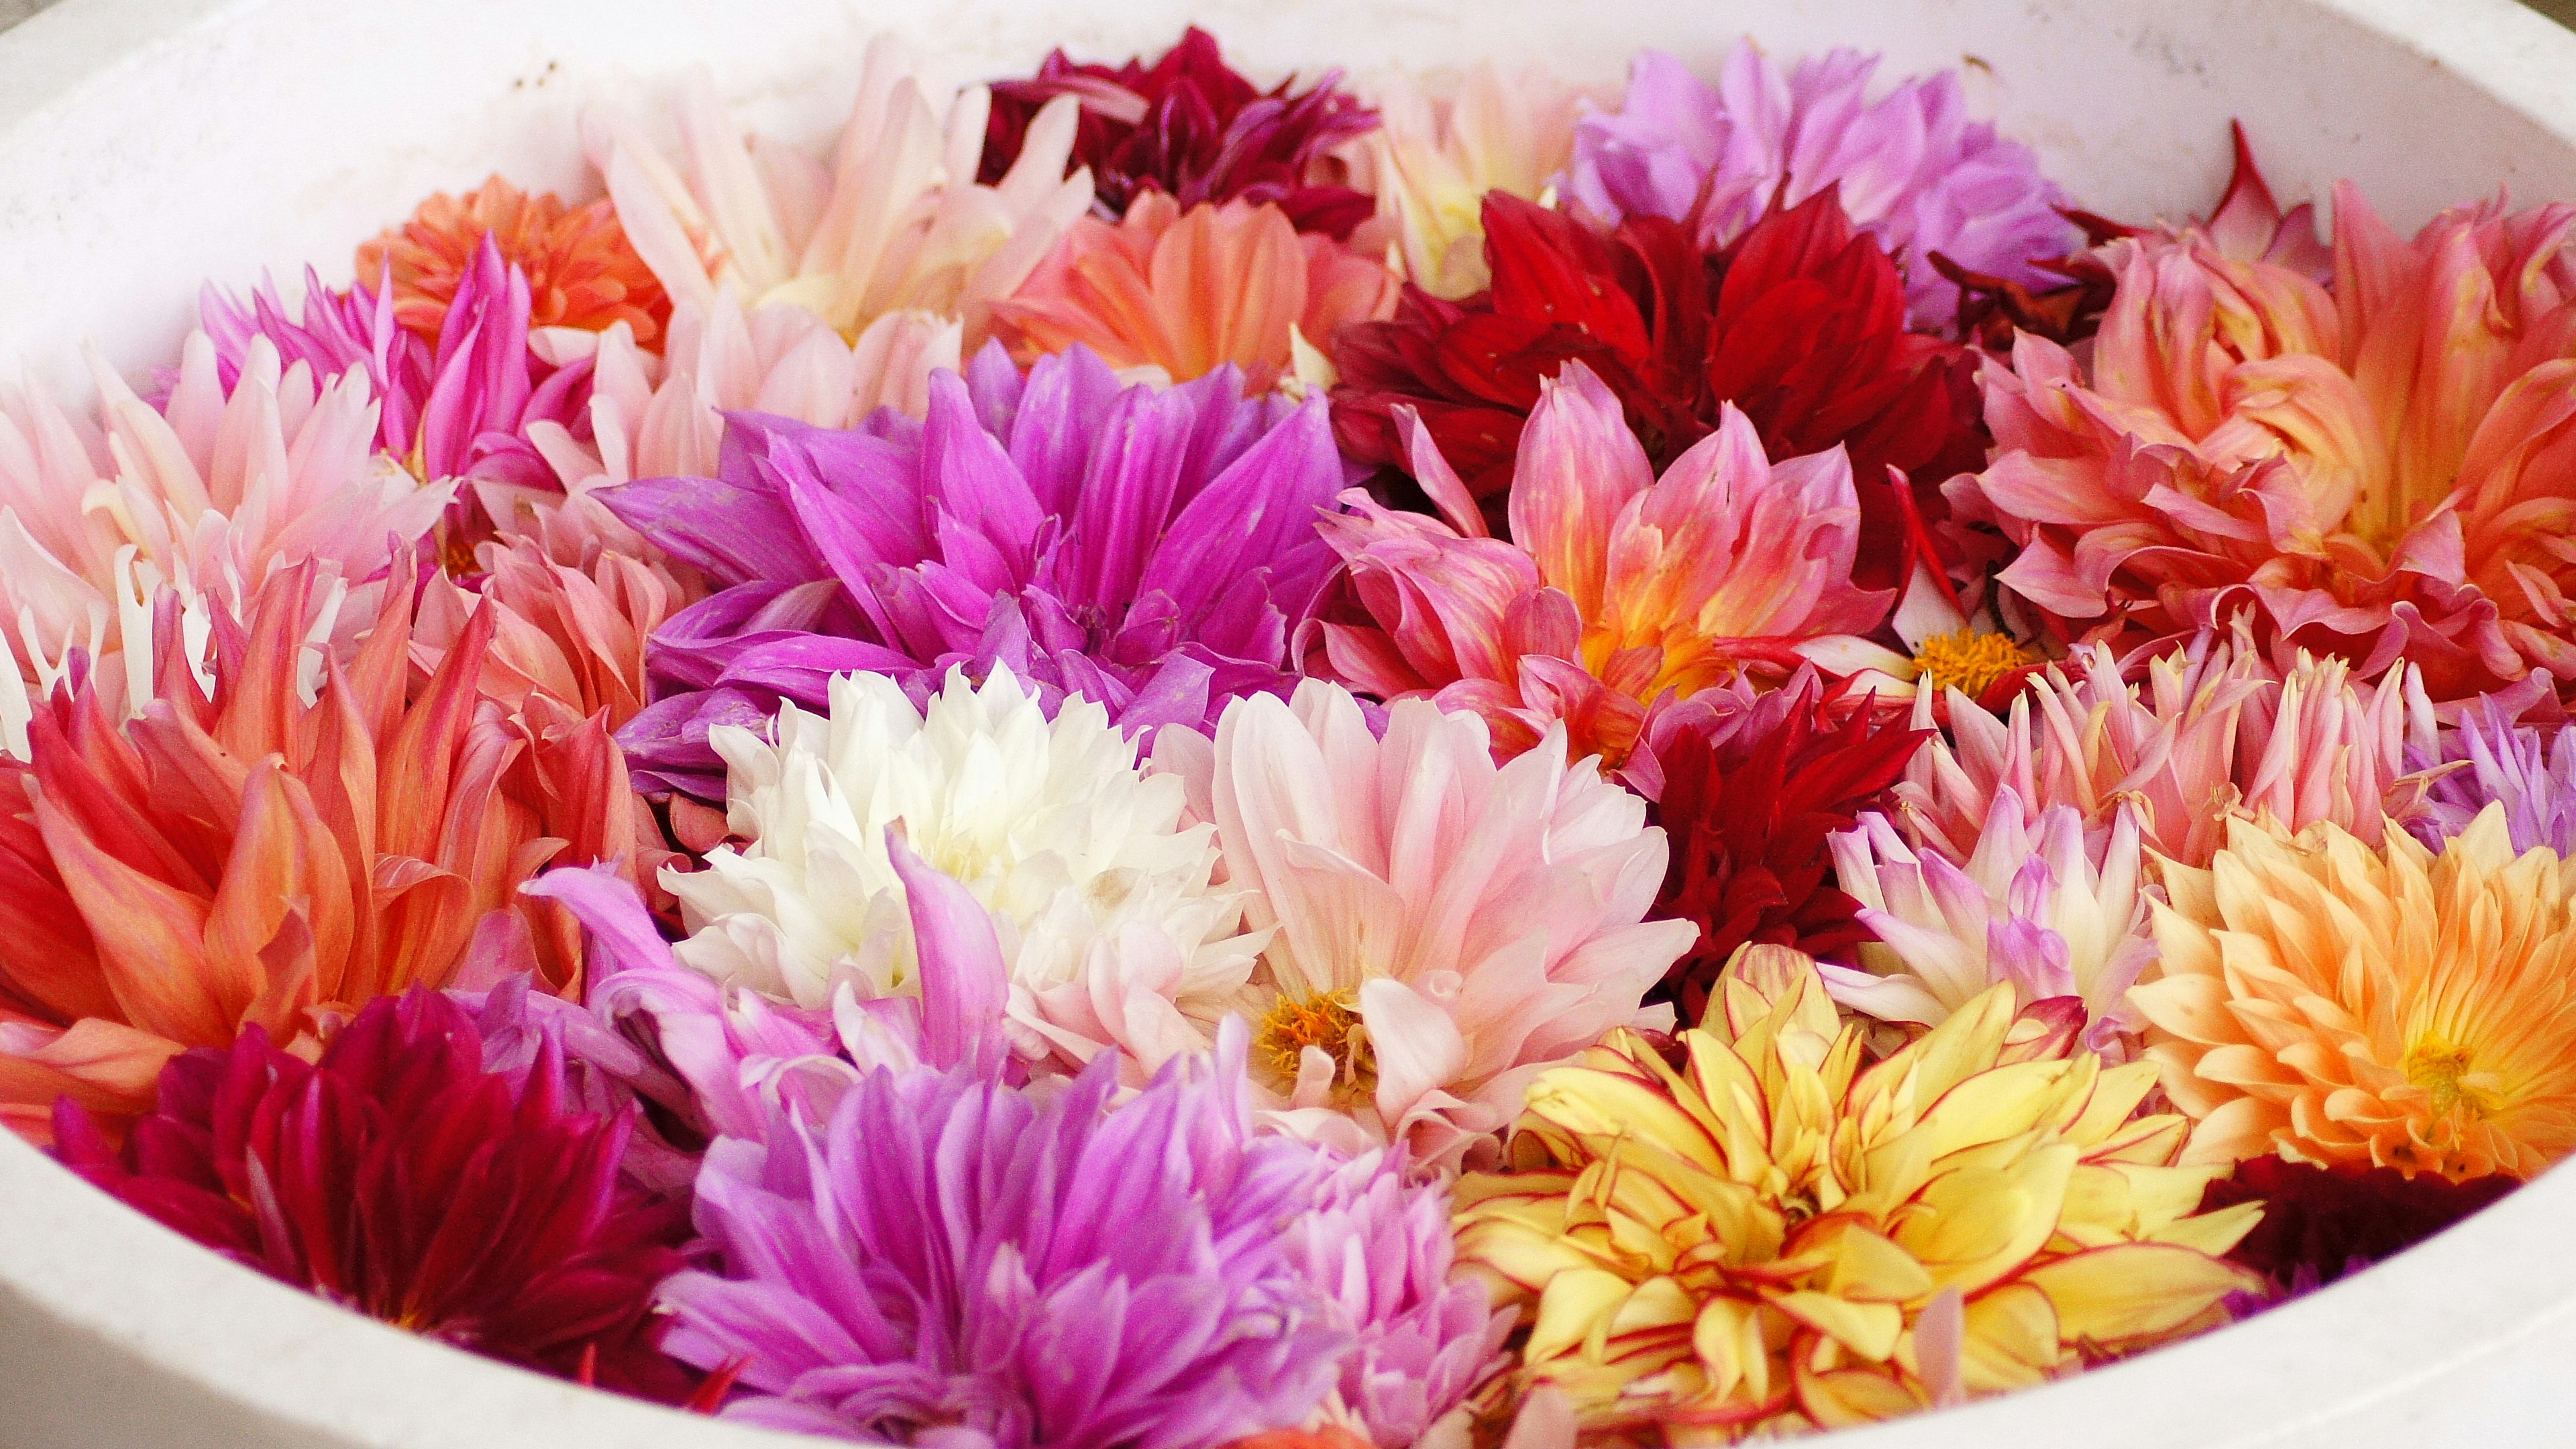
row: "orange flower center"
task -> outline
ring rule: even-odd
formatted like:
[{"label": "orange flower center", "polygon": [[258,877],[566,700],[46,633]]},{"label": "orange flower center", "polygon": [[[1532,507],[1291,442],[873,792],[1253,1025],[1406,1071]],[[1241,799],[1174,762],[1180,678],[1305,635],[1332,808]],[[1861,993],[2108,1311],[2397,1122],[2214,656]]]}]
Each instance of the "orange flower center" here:
[{"label": "orange flower center", "polygon": [[2408,1081],[2426,1092],[2435,1114],[2446,1115],[2463,1110],[2474,1118],[2494,1111],[2497,1103],[2466,1080],[2471,1074],[2471,1057],[2467,1049],[2427,1038],[2409,1049],[2401,1068]]},{"label": "orange flower center", "polygon": [[1256,1031],[1254,1049],[1285,1082],[1298,1077],[1304,1050],[1310,1046],[1322,1050],[1337,1063],[1336,1082],[1358,1095],[1374,1092],[1375,1060],[1356,1003],[1356,990],[1339,990],[1303,999],[1283,995],[1262,1019]]},{"label": "orange flower center", "polygon": [[1956,688],[1973,699],[2005,675],[2032,662],[2027,652],[2005,635],[1965,628],[1927,639],[1914,655],[1914,662],[1927,686],[1938,689]]}]

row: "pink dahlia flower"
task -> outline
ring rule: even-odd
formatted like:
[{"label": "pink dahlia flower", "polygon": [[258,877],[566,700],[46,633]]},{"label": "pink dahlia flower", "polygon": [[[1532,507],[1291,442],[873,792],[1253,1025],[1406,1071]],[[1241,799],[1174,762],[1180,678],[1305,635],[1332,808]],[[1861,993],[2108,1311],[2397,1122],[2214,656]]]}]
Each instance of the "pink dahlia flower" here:
[{"label": "pink dahlia flower", "polygon": [[2564,527],[2576,486],[2576,262],[2564,253],[2576,205],[2507,214],[2500,202],[2452,210],[2402,239],[2347,185],[2336,194],[2332,285],[2197,229],[2112,243],[2119,286],[2087,364],[2038,337],[2017,340],[2010,368],[1989,369],[1987,413],[2000,453],[1974,486],[2022,551],[2000,580],[2020,596],[2092,635],[2133,640],[2189,633],[2256,606],[2266,628],[2305,648],[2347,656],[2370,678],[2408,660],[2434,700],[2454,700],[2521,680],[2536,665],[2576,678],[2576,621],[2564,592],[2576,579]]},{"label": "pink dahlia flower", "polygon": [[1891,596],[1852,584],[1862,516],[1842,449],[1779,462],[1767,459],[1751,422],[1727,404],[1716,431],[1684,453],[1657,479],[1616,398],[1590,369],[1572,362],[1544,389],[1522,436],[1509,497],[1510,542],[1490,537],[1480,510],[1408,409],[1400,418],[1417,477],[1447,520],[1388,510],[1357,489],[1342,495],[1349,513],[1324,519],[1323,531],[1345,565],[1299,645],[1308,672],[1390,700],[1424,695],[1483,716],[1502,755],[1528,750],[1561,721],[1574,751],[1614,768],[1628,757],[1654,707],[1747,674],[1782,678],[1812,652],[1838,657],[1885,616]]},{"label": "pink dahlia flower", "polygon": [[[2023,824],[2034,828],[2049,805],[2074,806],[2097,835],[2123,805],[2135,814],[2140,842],[2165,858],[2202,866],[2224,845],[2230,817],[2266,813],[2292,831],[2329,820],[2376,846],[2387,820],[2414,817],[2426,781],[2406,759],[2407,742],[2429,727],[2429,711],[2409,671],[2394,672],[2373,685],[2356,684],[2345,661],[2298,654],[2287,666],[2259,651],[2241,626],[2229,639],[2210,631],[2145,662],[2134,682],[2106,646],[2096,645],[2034,677],[2002,721],[1954,691],[1949,695],[1948,732],[1918,751],[1896,789],[1897,815],[1910,839],[1961,863],[1976,854],[1995,799],[2007,792],[2024,805]],[[1916,697],[1916,723],[1929,728],[1934,706],[1929,692]]]},{"label": "pink dahlia flower", "polygon": [[1621,1025],[1669,1026],[1669,1009],[1640,1003],[1699,933],[1691,922],[1645,921],[1666,871],[1664,832],[1645,823],[1645,802],[1567,755],[1561,726],[1507,764],[1496,765],[1482,720],[1416,699],[1395,704],[1380,733],[1348,691],[1310,679],[1290,701],[1259,695],[1229,705],[1211,743],[1194,733],[1166,730],[1157,740],[1155,763],[1190,780],[1192,799],[1217,825],[1230,885],[1247,891],[1246,922],[1273,933],[1253,979],[1260,1077],[1285,1100],[1292,1129],[1354,1147],[1401,1140],[1424,1167],[1453,1168],[1512,1121],[1529,1078]]},{"label": "pink dahlia flower", "polygon": [[1945,328],[1957,314],[1960,291],[1927,261],[1936,251],[1966,269],[2030,286],[2052,285],[2059,279],[2033,265],[2073,251],[2079,233],[2058,211],[2064,195],[2041,175],[2033,153],[1969,118],[1957,76],[1950,72],[1906,80],[1871,98],[1879,58],[1844,48],[1802,61],[1789,76],[1748,39],[1728,52],[1712,89],[1671,54],[1649,51],[1635,59],[1622,109],[1588,116],[1578,124],[1573,163],[1562,185],[1569,199],[1608,221],[1643,213],[1694,223],[1711,250],[1743,232],[1775,204],[1792,206],[1834,185],[1851,220],[1872,233],[1905,265],[1912,318],[1918,327]]}]

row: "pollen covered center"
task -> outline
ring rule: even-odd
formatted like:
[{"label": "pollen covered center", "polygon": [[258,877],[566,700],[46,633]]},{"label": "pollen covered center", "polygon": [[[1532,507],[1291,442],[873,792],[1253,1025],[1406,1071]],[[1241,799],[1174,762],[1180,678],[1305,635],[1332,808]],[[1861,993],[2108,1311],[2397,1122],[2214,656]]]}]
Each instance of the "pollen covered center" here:
[{"label": "pollen covered center", "polygon": [[2005,675],[2032,662],[2030,656],[2010,638],[2002,634],[1966,628],[1926,639],[1913,658],[1926,684],[1937,689],[1955,688],[1974,698]]},{"label": "pollen covered center", "polygon": [[2426,1092],[2435,1113],[2445,1115],[2462,1110],[2474,1118],[2494,1111],[2497,1104],[2472,1081],[2471,1056],[2467,1049],[2429,1038],[2419,1042],[2408,1051],[2401,1066],[2408,1081]]},{"label": "pollen covered center", "polygon": [[1375,1091],[1375,1061],[1356,1002],[1356,991],[1344,989],[1304,998],[1283,995],[1259,1023],[1254,1044],[1256,1053],[1284,1081],[1296,1080],[1305,1047],[1321,1049],[1336,1062],[1335,1086],[1363,1095]]}]

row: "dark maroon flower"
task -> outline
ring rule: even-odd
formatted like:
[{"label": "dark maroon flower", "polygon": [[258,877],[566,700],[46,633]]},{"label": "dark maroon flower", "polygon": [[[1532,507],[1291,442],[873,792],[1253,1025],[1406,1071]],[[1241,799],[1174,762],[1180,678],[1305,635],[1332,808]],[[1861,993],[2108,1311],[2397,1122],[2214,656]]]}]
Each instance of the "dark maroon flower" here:
[{"label": "dark maroon flower", "polygon": [[1825,837],[1854,826],[1858,815],[1901,778],[1909,759],[1932,732],[1910,728],[1902,713],[1846,697],[1843,685],[1824,686],[1804,668],[1787,686],[1763,695],[1732,689],[1711,690],[1662,712],[1624,774],[1654,805],[1653,817],[1666,831],[1670,851],[1665,881],[1652,916],[1696,922],[1701,937],[1671,968],[1662,986],[1688,1023],[1697,1021],[1729,956],[1748,943],[1788,945],[1815,956],[1839,954],[1870,935],[1855,917],[1860,904],[1835,886]]},{"label": "dark maroon flower", "polygon": [[[1411,406],[1499,532],[1521,430],[1545,380],[1580,359],[1613,390],[1658,471],[1714,429],[1727,403],[1749,417],[1773,459],[1846,448],[1864,516],[1856,580],[1868,588],[1903,583],[1911,559],[1939,548],[1933,526],[1949,516],[1939,485],[1985,464],[1985,443],[1973,350],[1906,330],[1907,300],[1901,274],[1871,236],[1852,227],[1831,187],[1792,209],[1773,211],[1717,255],[1705,256],[1681,225],[1651,216],[1630,218],[1612,233],[1497,191],[1483,205],[1490,291],[1452,303],[1409,289],[1393,321],[1346,326],[1335,340],[1337,437],[1351,458],[1383,467],[1406,468],[1392,413]],[[1888,481],[1891,466],[1910,480],[1903,490]]]},{"label": "dark maroon flower", "polygon": [[1297,228],[1342,240],[1374,210],[1371,197],[1318,177],[1318,165],[1331,148],[1378,125],[1377,115],[1339,87],[1340,71],[1327,72],[1313,87],[1293,92],[1294,78],[1265,93],[1225,64],[1214,37],[1193,26],[1172,49],[1148,66],[1140,57],[1119,66],[1071,61],[1061,49],[1049,54],[1032,79],[994,82],[980,175],[986,183],[998,181],[1018,157],[1030,122],[1045,103],[1058,95],[1075,95],[1083,105],[1070,164],[1091,168],[1098,212],[1112,220],[1122,217],[1139,190],[1169,193],[1183,208],[1235,199],[1278,204]]},{"label": "dark maroon flower", "polygon": [[508,1362],[672,1402],[687,1400],[698,1378],[656,1350],[652,1291],[685,1264],[686,1204],[647,1196],[618,1172],[633,1124],[632,1107],[605,1116],[578,1110],[569,1099],[561,1047],[550,1037],[522,1069],[485,1070],[485,1042],[465,1010],[441,993],[420,988],[364,1006],[312,1065],[278,1048],[254,1025],[227,1050],[192,1049],[163,1068],[156,1111],[133,1124],[120,1155],[94,1119],[67,1099],[56,1107],[57,1156],[72,1170],[142,1213],[239,1262],[368,1316]]},{"label": "dark maroon flower", "polygon": [[2262,1156],[2239,1164],[2232,1176],[2211,1183],[2204,1191],[2200,1212],[2258,1200],[2264,1204],[2261,1222],[2227,1255],[2230,1260],[2265,1275],[2277,1296],[2284,1297],[2329,1283],[2403,1251],[2497,1201],[2521,1184],[2515,1177],[2494,1174],[2457,1182],[2429,1172],[2408,1178],[2395,1168],[2321,1167]]}]

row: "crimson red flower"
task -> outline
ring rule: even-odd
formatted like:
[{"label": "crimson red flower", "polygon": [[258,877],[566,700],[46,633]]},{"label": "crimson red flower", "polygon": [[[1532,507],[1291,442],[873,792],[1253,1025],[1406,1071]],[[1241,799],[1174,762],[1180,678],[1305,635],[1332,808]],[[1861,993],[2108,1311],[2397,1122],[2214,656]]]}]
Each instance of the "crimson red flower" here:
[{"label": "crimson red flower", "polygon": [[2266,1276],[2276,1295],[2286,1296],[2334,1281],[2413,1246],[2499,1200],[2519,1184],[2518,1178],[2497,1173],[2455,1182],[2435,1172],[2408,1177],[2394,1167],[2317,1166],[2266,1156],[2240,1162],[2232,1176],[2212,1182],[2203,1192],[2201,1212],[2258,1200],[2264,1204],[2261,1222],[2226,1256]]},{"label": "crimson red flower", "polygon": [[1327,72],[1314,86],[1293,92],[1294,77],[1265,93],[1225,64],[1215,38],[1192,26],[1175,47],[1148,66],[1139,57],[1119,66],[1071,61],[1061,49],[1049,54],[1033,78],[994,82],[979,176],[987,185],[999,181],[1020,153],[1028,126],[1044,103],[1063,93],[1079,97],[1082,109],[1069,165],[1091,168],[1099,212],[1115,221],[1142,190],[1163,190],[1186,210],[1204,202],[1277,203],[1299,230],[1343,239],[1374,211],[1374,199],[1349,187],[1317,179],[1317,166],[1329,149],[1378,125],[1377,115],[1339,87],[1340,71]]},{"label": "crimson red flower", "polygon": [[[1792,209],[1772,212],[1716,256],[1704,256],[1682,226],[1653,216],[1631,218],[1612,233],[1497,191],[1482,203],[1492,288],[1463,302],[1445,302],[1410,289],[1392,322],[1346,326],[1334,342],[1342,384],[1334,394],[1336,432],[1346,453],[1365,464],[1407,468],[1392,410],[1410,405],[1499,531],[1522,428],[1545,380],[1578,359],[1609,385],[1659,471],[1717,426],[1720,405],[1731,402],[1754,423],[1771,458],[1847,448],[1864,518],[1857,579],[1865,588],[1900,584],[1948,511],[1938,485],[1985,464],[1985,440],[1972,350],[1906,330],[1906,295],[1899,270],[1868,234],[1855,231],[1831,188]],[[1887,482],[1890,465],[1909,476],[1910,491]]]},{"label": "crimson red flower", "polygon": [[1736,689],[1709,690],[1662,713],[1624,775],[1652,801],[1670,846],[1666,876],[1652,916],[1698,923],[1701,937],[1670,969],[1663,984],[1687,1022],[1698,1020],[1718,975],[1737,948],[1750,943],[1788,945],[1817,957],[1845,951],[1871,934],[1855,917],[1860,904],[1835,886],[1825,837],[1848,828],[1902,777],[1913,753],[1933,732],[1911,728],[1903,714],[1847,697],[1843,686],[1822,687],[1812,670],[1802,670],[1787,686],[1763,695]]},{"label": "crimson red flower", "polygon": [[358,1312],[504,1361],[675,1402],[688,1399],[698,1379],[654,1348],[653,1290],[685,1264],[686,1204],[650,1197],[618,1171],[634,1122],[631,1108],[603,1117],[572,1105],[560,1045],[550,1034],[526,1067],[485,1071],[485,1044],[471,1016],[441,992],[422,988],[369,1003],[339,1033],[314,1065],[278,1048],[254,1025],[228,1049],[196,1048],[163,1068],[156,1111],[133,1124],[120,1156],[96,1120],[67,1099],[56,1106],[56,1154],[69,1167],[130,1206],[230,1258]]}]

